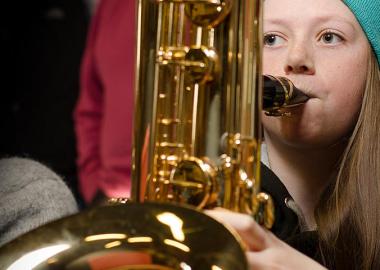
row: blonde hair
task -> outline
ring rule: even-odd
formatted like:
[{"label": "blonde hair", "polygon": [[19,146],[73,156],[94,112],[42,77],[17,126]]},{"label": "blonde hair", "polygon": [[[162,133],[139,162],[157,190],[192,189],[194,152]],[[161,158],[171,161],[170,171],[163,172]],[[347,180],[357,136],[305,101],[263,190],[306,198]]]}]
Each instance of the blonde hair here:
[{"label": "blonde hair", "polygon": [[380,243],[378,239],[380,235],[380,128],[380,68],[373,50],[369,58],[367,78],[361,109],[356,126],[352,134],[342,158],[337,178],[330,185],[325,191],[316,210],[320,248],[321,255],[327,266],[336,269],[380,269]]}]

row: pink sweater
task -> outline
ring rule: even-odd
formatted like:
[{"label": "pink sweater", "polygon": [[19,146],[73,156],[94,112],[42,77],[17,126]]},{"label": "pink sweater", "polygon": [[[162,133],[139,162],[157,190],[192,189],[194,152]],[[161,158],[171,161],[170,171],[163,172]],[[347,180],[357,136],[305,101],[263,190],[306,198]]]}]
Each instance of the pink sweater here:
[{"label": "pink sweater", "polygon": [[102,0],[99,5],[97,12],[93,19],[82,64],[81,77],[81,90],[74,116],[78,145],[78,161],[80,189],[86,202],[90,202],[98,190],[110,197],[122,197],[129,196],[130,192],[131,159],[132,143],[133,87],[135,58],[135,1],[129,0]]}]

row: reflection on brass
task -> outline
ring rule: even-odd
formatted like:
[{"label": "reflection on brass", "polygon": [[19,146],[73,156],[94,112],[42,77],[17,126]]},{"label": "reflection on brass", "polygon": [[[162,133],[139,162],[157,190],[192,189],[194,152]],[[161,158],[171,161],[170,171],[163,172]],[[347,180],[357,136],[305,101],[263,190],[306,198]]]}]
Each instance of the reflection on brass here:
[{"label": "reflection on brass", "polygon": [[258,223],[268,228],[270,228],[273,226],[275,219],[273,210],[274,206],[272,198],[267,194],[262,192],[256,195],[256,196],[260,210],[256,212],[255,217]]},{"label": "reflection on brass", "polygon": [[214,80],[214,74],[216,74],[217,64],[218,66],[217,59],[217,55],[214,50],[206,48],[190,48],[185,57],[185,62],[194,63],[199,63],[199,65],[185,65],[185,70],[186,74],[190,79],[194,83],[203,83]]},{"label": "reflection on brass", "polygon": [[256,180],[259,172],[254,170],[255,168],[255,163],[257,162],[255,154],[258,148],[257,141],[250,137],[245,137],[238,133],[228,136],[226,154],[221,157],[222,161],[220,169],[223,173],[224,178],[223,195],[223,207],[234,211],[246,213],[252,215],[257,211],[255,196],[258,188]]},{"label": "reflection on brass", "polygon": [[186,72],[186,78],[192,83],[196,83],[200,84],[212,81],[217,73],[219,65],[217,55],[213,49],[202,46],[195,46],[190,48],[186,47],[180,48],[175,48],[171,47],[159,50],[157,57],[157,63],[161,65],[175,65],[181,67],[182,71]]},{"label": "reflection on brass", "polygon": [[185,1],[188,2],[185,6],[185,13],[191,20],[194,24],[205,27],[213,27],[222,22],[232,9],[233,0],[219,0],[217,1]]},{"label": "reflection on brass", "polygon": [[122,197],[118,198],[111,198],[108,200],[108,204],[125,204],[129,202],[130,202],[132,201],[128,198]]},{"label": "reflection on brass", "polygon": [[217,195],[217,190],[212,190],[217,187],[215,166],[197,158],[192,157],[182,159],[172,171],[170,178],[170,183],[172,184],[173,196],[173,201],[193,205],[200,209],[205,207],[207,205],[216,205]]},{"label": "reflection on brass", "polygon": [[[104,206],[88,210],[68,218],[59,220],[30,232],[6,245],[0,249],[0,270],[24,270],[28,269],[39,270],[58,269],[75,270],[98,269],[110,270],[121,269],[131,270],[142,269],[176,269],[231,269],[242,270],[247,269],[244,254],[234,236],[224,226],[213,219],[196,210],[171,204],[146,203],[142,204],[131,203],[127,205]],[[168,223],[157,217],[161,216],[176,217],[182,225],[173,231],[168,227]],[[182,237],[176,237],[176,230],[180,230]]]}]

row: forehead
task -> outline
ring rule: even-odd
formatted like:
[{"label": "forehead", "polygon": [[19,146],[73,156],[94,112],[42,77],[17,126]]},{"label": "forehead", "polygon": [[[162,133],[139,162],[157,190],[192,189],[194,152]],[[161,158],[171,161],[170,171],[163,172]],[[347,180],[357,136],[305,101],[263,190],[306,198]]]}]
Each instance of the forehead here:
[{"label": "forehead", "polygon": [[334,19],[354,23],[356,22],[356,18],[347,6],[340,0],[264,0],[264,19],[269,20],[275,20],[279,19],[284,20],[295,21],[298,23],[304,21],[317,20],[315,19],[323,20]]}]

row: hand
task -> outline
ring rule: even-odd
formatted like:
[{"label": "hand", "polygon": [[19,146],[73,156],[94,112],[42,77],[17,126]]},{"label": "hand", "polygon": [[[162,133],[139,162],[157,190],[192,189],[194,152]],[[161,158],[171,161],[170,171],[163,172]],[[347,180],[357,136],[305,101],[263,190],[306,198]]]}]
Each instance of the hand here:
[{"label": "hand", "polygon": [[253,220],[253,218],[247,215],[233,212],[219,208],[214,210],[206,210],[205,212],[212,217],[221,222],[230,226],[236,230],[247,247],[247,259],[251,270],[284,269],[295,269],[320,270],[327,269],[310,258],[291,247],[279,239],[269,231],[264,229]]}]

